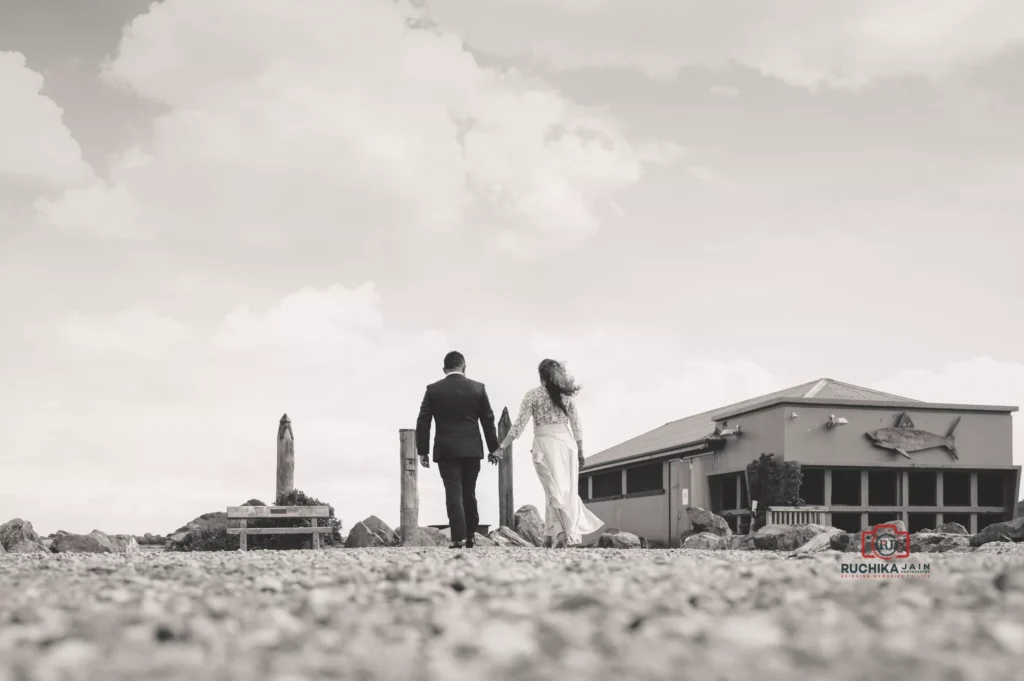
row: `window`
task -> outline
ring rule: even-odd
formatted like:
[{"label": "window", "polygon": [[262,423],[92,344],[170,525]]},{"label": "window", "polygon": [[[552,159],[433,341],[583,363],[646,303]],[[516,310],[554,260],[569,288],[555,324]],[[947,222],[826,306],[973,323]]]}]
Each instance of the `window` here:
[{"label": "window", "polygon": [[626,469],[626,493],[631,494],[645,492],[659,491],[664,489],[663,476],[663,468],[664,466],[662,462],[653,463]]},{"label": "window", "polygon": [[593,475],[592,486],[593,489],[592,499],[597,499],[607,497],[622,495],[622,474],[621,470],[616,470],[608,472]]},{"label": "window", "polygon": [[589,499],[588,476],[580,475],[578,479],[578,494],[581,499],[585,500]]}]

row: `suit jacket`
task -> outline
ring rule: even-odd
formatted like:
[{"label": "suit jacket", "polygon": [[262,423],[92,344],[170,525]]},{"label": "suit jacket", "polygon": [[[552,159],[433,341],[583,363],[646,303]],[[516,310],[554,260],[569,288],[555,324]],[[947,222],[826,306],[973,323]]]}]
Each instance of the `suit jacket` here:
[{"label": "suit jacket", "polygon": [[459,374],[449,374],[443,379],[427,386],[417,421],[416,434],[417,453],[421,456],[427,455],[429,450],[431,419],[437,424],[434,442],[433,461],[467,458],[484,458],[484,452],[480,429],[482,425],[489,453],[498,447],[494,415],[484,385]]}]

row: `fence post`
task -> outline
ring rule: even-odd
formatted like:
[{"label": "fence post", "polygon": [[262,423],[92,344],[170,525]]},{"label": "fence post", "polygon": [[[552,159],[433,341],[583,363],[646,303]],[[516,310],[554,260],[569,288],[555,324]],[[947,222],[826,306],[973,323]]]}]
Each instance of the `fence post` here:
[{"label": "fence post", "polygon": [[[514,526],[513,475],[513,468],[512,453],[513,445],[510,443],[504,452],[498,466],[499,496],[499,525],[511,528]],[[500,418],[497,431],[499,443],[506,437],[511,427],[511,420],[507,407],[505,407]]]},{"label": "fence post", "polygon": [[418,514],[419,502],[417,482],[417,452],[414,429],[400,429],[401,500],[400,505],[400,520],[399,535],[403,542],[418,525]]},{"label": "fence post", "polygon": [[277,440],[277,454],[276,495],[275,502],[294,490],[294,438],[289,417],[286,413],[280,418]]}]

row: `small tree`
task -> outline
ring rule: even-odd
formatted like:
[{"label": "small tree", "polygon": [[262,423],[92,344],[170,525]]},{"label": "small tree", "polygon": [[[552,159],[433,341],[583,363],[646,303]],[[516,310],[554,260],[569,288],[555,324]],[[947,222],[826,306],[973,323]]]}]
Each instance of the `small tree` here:
[{"label": "small tree", "polygon": [[757,509],[754,520],[756,530],[765,525],[767,506],[801,506],[805,503],[800,497],[800,489],[802,481],[802,474],[799,462],[777,461],[773,453],[762,453],[758,459],[750,463],[746,468],[749,487],[749,497],[751,501],[757,501]]}]

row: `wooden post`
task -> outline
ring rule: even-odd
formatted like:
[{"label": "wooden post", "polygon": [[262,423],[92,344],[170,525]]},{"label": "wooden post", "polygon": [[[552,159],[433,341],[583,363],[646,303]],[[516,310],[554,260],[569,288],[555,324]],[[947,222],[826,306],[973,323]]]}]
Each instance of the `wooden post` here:
[{"label": "wooden post", "polygon": [[[514,526],[513,475],[512,446],[511,442],[504,451],[498,467],[499,495],[499,525],[511,528]],[[499,443],[506,437],[511,427],[511,420],[507,407],[505,407],[500,418],[497,431]]]},{"label": "wooden post", "polygon": [[290,419],[286,413],[280,419],[277,440],[277,457],[276,496],[275,502],[294,490],[294,439]]},{"label": "wooden post", "polygon": [[399,537],[404,540],[414,530],[418,527],[418,514],[419,502],[417,480],[418,471],[417,452],[414,429],[400,429],[400,443],[401,489]]}]

